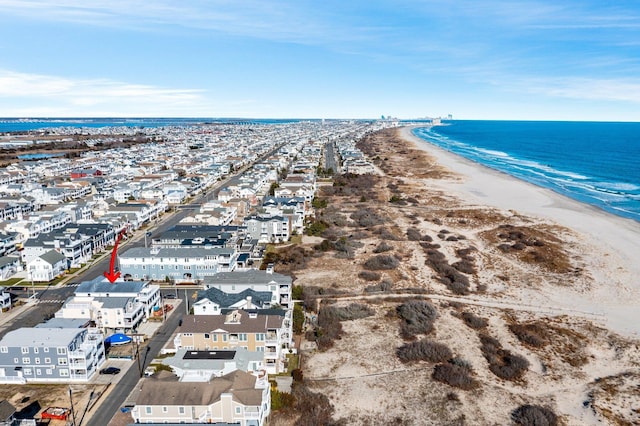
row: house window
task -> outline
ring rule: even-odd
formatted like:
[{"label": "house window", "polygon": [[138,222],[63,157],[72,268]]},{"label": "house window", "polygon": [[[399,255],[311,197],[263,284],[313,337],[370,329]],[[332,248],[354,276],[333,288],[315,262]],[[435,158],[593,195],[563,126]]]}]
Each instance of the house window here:
[{"label": "house window", "polygon": [[65,358],[58,358],[58,365],[67,365],[67,359]]},{"label": "house window", "polygon": [[205,339],[209,339],[210,338],[210,334],[205,333],[204,336]]},{"label": "house window", "polygon": [[235,406],[235,410],[236,414],[241,414],[241,407],[237,406],[236,408]]},{"label": "house window", "polygon": [[0,347],[0,353],[8,353],[8,348],[7,346],[4,346]]},{"label": "house window", "polygon": [[29,352],[29,348],[27,347],[22,347],[21,349],[21,353],[24,354],[28,354]]},{"label": "house window", "polygon": [[218,337],[215,333],[213,336],[213,341],[216,342],[218,341]]},{"label": "house window", "polygon": [[35,354],[39,353],[39,349],[38,347],[34,347],[33,350],[33,351]]},{"label": "house window", "polygon": [[179,407],[179,413],[180,415],[184,415],[185,413],[185,407],[181,407],[183,406]]},{"label": "house window", "polygon": [[62,377],[68,377],[69,375],[69,370],[67,369],[60,369],[59,371],[59,375]]},{"label": "house window", "polygon": [[34,373],[33,372],[31,368],[25,368],[24,370],[23,368],[24,375],[29,376],[30,376]]},{"label": "house window", "polygon": [[146,406],[145,409],[145,413],[150,415],[151,413],[152,415],[152,407],[150,406]]},{"label": "house window", "polygon": [[67,348],[65,347],[58,347],[57,350],[57,354],[60,355],[65,355],[67,352]]},{"label": "house window", "polygon": [[14,362],[15,364],[19,364],[19,358],[14,358]]},{"label": "house window", "polygon": [[43,375],[42,374],[42,372],[40,368],[37,368],[35,371],[37,376]]},{"label": "house window", "polygon": [[52,369],[46,369],[46,375],[51,375],[52,373]]},{"label": "house window", "polygon": [[227,336],[225,333],[223,336],[222,334],[223,340],[223,342],[226,342],[227,340]]},{"label": "house window", "polygon": [[169,412],[168,411],[168,407],[167,406],[163,406],[162,408],[162,412],[165,413]]},{"label": "house window", "polygon": [[256,336],[256,341],[264,341],[265,339],[265,334],[263,333],[257,333]]},{"label": "house window", "polygon": [[51,358],[45,358],[45,364],[51,364]]},{"label": "house window", "polygon": [[238,334],[239,341],[247,341],[247,334],[245,333],[242,333]]},{"label": "house window", "polygon": [[43,350],[46,354],[47,353],[49,352],[49,348],[48,347],[44,347]]},{"label": "house window", "polygon": [[34,360],[35,364],[40,364],[40,358],[35,358]]}]

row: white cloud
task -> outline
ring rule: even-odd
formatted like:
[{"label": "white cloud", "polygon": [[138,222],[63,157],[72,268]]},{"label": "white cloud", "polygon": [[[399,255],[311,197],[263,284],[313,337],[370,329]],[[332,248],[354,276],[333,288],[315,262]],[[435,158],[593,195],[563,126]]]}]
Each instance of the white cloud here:
[{"label": "white cloud", "polygon": [[29,103],[38,106],[26,108],[30,111],[56,111],[56,116],[70,115],[139,115],[142,111],[146,115],[167,115],[178,116],[207,115],[205,111],[210,111],[210,103],[203,90],[166,88],[101,79],[80,79],[76,80],[55,76],[22,73],[0,69],[0,115],[6,116],[25,115],[15,113],[21,110],[13,105]]},{"label": "white cloud", "polygon": [[640,103],[640,81],[636,80],[622,79],[607,79],[585,78],[566,77],[562,78],[526,78],[519,81],[505,84],[510,89],[529,93],[542,94],[549,97],[584,100],[624,102]]}]

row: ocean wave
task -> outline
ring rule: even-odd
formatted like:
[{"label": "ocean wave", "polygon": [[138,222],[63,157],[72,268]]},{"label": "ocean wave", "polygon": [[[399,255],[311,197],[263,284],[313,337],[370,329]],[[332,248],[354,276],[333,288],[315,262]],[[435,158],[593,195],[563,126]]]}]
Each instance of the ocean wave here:
[{"label": "ocean wave", "polygon": [[635,184],[630,183],[618,182],[599,182],[599,185],[612,190],[623,191],[636,191],[640,190],[640,186]]},{"label": "ocean wave", "polygon": [[505,158],[513,158],[508,154],[506,153],[501,151],[485,149],[481,148],[474,148],[475,151],[493,156]]}]

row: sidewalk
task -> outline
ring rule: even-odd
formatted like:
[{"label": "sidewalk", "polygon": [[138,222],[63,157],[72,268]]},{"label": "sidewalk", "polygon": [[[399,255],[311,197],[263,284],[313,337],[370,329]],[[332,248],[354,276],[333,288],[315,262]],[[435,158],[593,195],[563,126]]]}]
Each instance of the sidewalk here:
[{"label": "sidewalk", "polygon": [[0,313],[0,327],[4,326],[7,323],[11,321],[17,317],[17,316],[26,311],[32,307],[37,305],[37,301],[35,300],[28,299],[26,303],[20,306],[16,307],[12,307],[9,311]]}]

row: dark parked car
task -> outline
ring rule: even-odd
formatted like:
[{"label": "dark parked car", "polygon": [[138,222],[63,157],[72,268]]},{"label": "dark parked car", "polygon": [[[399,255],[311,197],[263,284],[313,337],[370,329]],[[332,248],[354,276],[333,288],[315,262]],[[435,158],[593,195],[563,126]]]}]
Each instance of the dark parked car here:
[{"label": "dark parked car", "polygon": [[175,294],[165,294],[164,297],[166,299],[176,299],[176,298]]},{"label": "dark parked car", "polygon": [[119,368],[115,367],[109,367],[102,369],[98,372],[101,374],[103,374],[112,375],[119,374],[121,370]]}]

